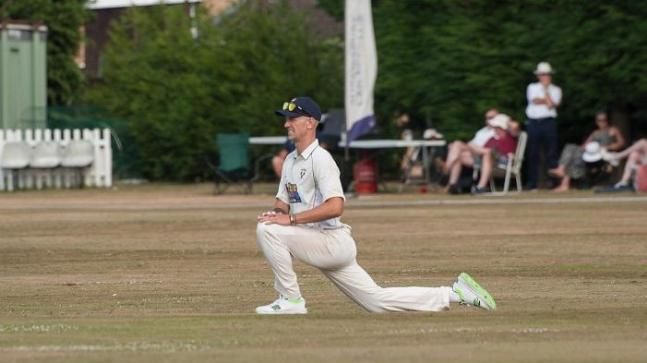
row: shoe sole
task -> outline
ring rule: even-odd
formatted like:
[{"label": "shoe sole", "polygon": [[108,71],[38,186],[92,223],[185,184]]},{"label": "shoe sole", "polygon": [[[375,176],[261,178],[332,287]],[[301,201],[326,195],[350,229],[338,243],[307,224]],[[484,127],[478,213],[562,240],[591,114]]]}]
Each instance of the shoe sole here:
[{"label": "shoe sole", "polygon": [[302,315],[307,314],[307,310],[306,312],[279,312],[281,313],[273,312],[258,312],[257,310],[256,314],[261,315]]},{"label": "shoe sole", "polygon": [[264,312],[256,310],[256,314],[263,315],[294,315],[307,314],[308,312],[306,308],[304,311],[284,312],[278,312],[272,311]]},{"label": "shoe sole", "polygon": [[467,273],[464,272],[459,275],[458,280],[462,281],[479,299],[481,302],[481,307],[483,307],[487,310],[496,310],[496,303],[492,296],[482,287]]}]

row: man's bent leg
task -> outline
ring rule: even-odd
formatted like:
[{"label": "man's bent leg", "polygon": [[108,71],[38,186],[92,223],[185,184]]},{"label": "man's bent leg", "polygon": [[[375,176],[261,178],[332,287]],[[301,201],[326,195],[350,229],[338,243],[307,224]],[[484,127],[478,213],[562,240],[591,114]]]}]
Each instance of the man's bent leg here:
[{"label": "man's bent leg", "polygon": [[647,139],[640,139],[633,144],[622,152],[611,153],[614,159],[622,159],[629,156],[632,152],[639,151],[643,153],[647,153]]},{"label": "man's bent leg", "polygon": [[322,270],[327,277],[343,292],[350,298],[365,309],[371,312],[425,311],[441,311],[449,308],[451,287],[399,287],[383,288],[376,284],[363,268],[354,261],[350,264],[337,270]]},{"label": "man's bent leg", "polygon": [[356,248],[355,243],[350,234],[350,227],[346,227],[335,230],[324,230],[300,226],[284,226],[273,224],[265,224],[259,223],[257,230],[257,240],[271,266],[275,276],[275,287],[279,293],[288,298],[295,298],[300,296],[297,278],[292,266],[292,257],[312,266],[322,269],[335,269],[346,265],[355,260],[356,254]]},{"label": "man's bent leg", "polygon": [[460,155],[466,148],[466,144],[460,141],[454,141],[449,145],[449,149],[448,154],[445,165],[447,169],[447,173],[453,167],[456,162],[458,162]]},{"label": "man's bent leg", "polygon": [[272,224],[257,223],[257,244],[263,252],[272,269],[274,276],[274,286],[280,295],[286,298],[298,298],[301,296],[297,280],[297,276],[293,269],[293,264],[292,257],[285,241],[281,238],[281,234],[288,232],[289,227]]},{"label": "man's bent leg", "polygon": [[456,185],[460,177],[462,170],[462,165],[460,162],[456,162],[451,168],[449,172],[449,176],[448,185]]},{"label": "man's bent leg", "polygon": [[492,153],[490,149],[486,149],[482,157],[481,173],[479,181],[477,187],[482,189],[486,187],[489,182],[492,175],[493,169],[493,162],[494,162]]},{"label": "man's bent leg", "polygon": [[619,183],[627,185],[631,183],[631,179],[635,169],[640,162],[642,156],[639,151],[633,151],[629,156],[625,165],[622,177]]}]

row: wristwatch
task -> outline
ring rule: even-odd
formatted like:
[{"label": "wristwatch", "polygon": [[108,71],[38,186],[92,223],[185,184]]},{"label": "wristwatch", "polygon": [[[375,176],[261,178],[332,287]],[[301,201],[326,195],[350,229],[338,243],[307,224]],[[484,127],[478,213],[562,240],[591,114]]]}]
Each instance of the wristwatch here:
[{"label": "wristwatch", "polygon": [[290,225],[295,225],[297,224],[296,220],[296,216],[294,214],[290,214],[289,217]]}]

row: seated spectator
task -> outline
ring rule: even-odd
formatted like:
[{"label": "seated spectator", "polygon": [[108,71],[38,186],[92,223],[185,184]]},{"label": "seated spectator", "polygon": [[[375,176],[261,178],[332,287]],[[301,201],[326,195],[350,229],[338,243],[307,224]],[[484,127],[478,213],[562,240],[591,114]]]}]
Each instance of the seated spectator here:
[{"label": "seated spectator", "polygon": [[647,139],[640,139],[631,146],[621,152],[602,152],[603,159],[612,162],[621,160],[627,157],[627,160],[621,180],[614,185],[606,188],[597,189],[596,192],[610,192],[635,191],[632,181],[633,175],[638,166],[647,164]]},{"label": "seated spectator", "polygon": [[451,194],[457,194],[459,191],[457,185],[463,166],[470,167],[474,165],[474,158],[479,157],[486,153],[484,146],[495,134],[494,128],[489,125],[489,121],[495,117],[499,112],[495,109],[489,109],[485,115],[485,126],[476,132],[472,140],[467,143],[460,141],[454,141],[449,145],[448,154],[445,164],[441,166],[444,174],[449,174],[449,179],[447,191]]},{"label": "seated spectator", "polygon": [[498,165],[505,167],[509,158],[513,157],[517,147],[517,140],[520,130],[519,122],[510,119],[510,117],[504,114],[499,114],[490,120],[490,126],[495,130],[495,135],[487,141],[484,146],[485,152],[482,156],[481,160],[480,177],[477,185],[472,190],[472,194],[479,194],[488,192],[487,186],[491,178],[494,167]]},{"label": "seated spectator", "polygon": [[[610,121],[606,112],[597,112],[595,120],[596,128],[587,138],[583,145],[569,144],[565,145],[560,158],[559,163],[557,168],[549,170],[550,174],[561,179],[560,185],[552,190],[555,192],[567,192],[570,188],[570,183],[572,179],[579,179],[585,176],[586,172],[587,162],[592,163],[601,160],[601,154],[596,149],[604,148],[610,151],[616,151],[621,149],[625,145],[624,137],[617,127],[613,126]],[[588,149],[588,153],[585,153],[585,149]]]},{"label": "seated spectator", "polygon": [[520,131],[519,122],[510,119],[510,117],[504,114],[498,114],[488,121],[489,127],[492,131],[491,137],[486,140],[484,144],[480,146],[473,140],[467,144],[467,153],[461,143],[455,144],[450,149],[450,156],[456,155],[457,149],[462,148],[460,159],[456,162],[452,161],[448,155],[448,161],[452,162],[450,170],[450,176],[448,190],[449,194],[457,194],[458,190],[456,184],[464,166],[473,167],[480,163],[480,177],[478,183],[471,191],[475,194],[479,194],[487,192],[487,185],[490,179],[495,165],[506,164],[508,158],[516,151],[517,139]]}]

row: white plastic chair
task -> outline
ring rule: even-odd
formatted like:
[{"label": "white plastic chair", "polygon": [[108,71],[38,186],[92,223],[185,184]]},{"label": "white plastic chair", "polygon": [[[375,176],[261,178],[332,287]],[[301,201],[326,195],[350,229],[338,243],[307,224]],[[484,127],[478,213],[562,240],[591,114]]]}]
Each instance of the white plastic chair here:
[{"label": "white plastic chair", "polygon": [[31,148],[26,142],[14,141],[5,143],[2,150],[2,156],[0,160],[0,166],[3,170],[3,176],[0,180],[0,190],[4,190],[6,185],[6,190],[10,191],[14,191],[14,171],[20,172],[22,170],[28,167],[30,159]]},{"label": "white plastic chair", "polygon": [[62,158],[61,147],[58,142],[52,141],[42,141],[37,143],[32,152],[31,158],[29,162],[29,167],[34,170],[36,181],[36,186],[39,190],[41,188],[43,179],[46,179],[47,186],[52,186],[52,177],[55,176],[56,169],[61,163]]},{"label": "white plastic chair", "polygon": [[[84,169],[92,165],[94,161],[94,146],[90,141],[84,140],[73,140],[67,145],[60,165],[64,168],[68,168],[72,170],[72,175],[78,177],[79,186],[83,186],[83,175]],[[70,183],[67,177],[65,181],[65,186],[69,187]],[[66,177],[70,175],[65,172]]]},{"label": "white plastic chair", "polygon": [[[513,156],[509,158],[504,168],[503,168],[495,164],[493,175],[490,179],[490,187],[492,192],[497,195],[506,195],[509,189],[511,176],[515,175],[516,188],[518,193],[522,192],[521,175],[521,168],[527,142],[527,132],[521,132],[518,138],[517,147]],[[505,173],[503,192],[496,192],[494,177],[497,171]]]}]

